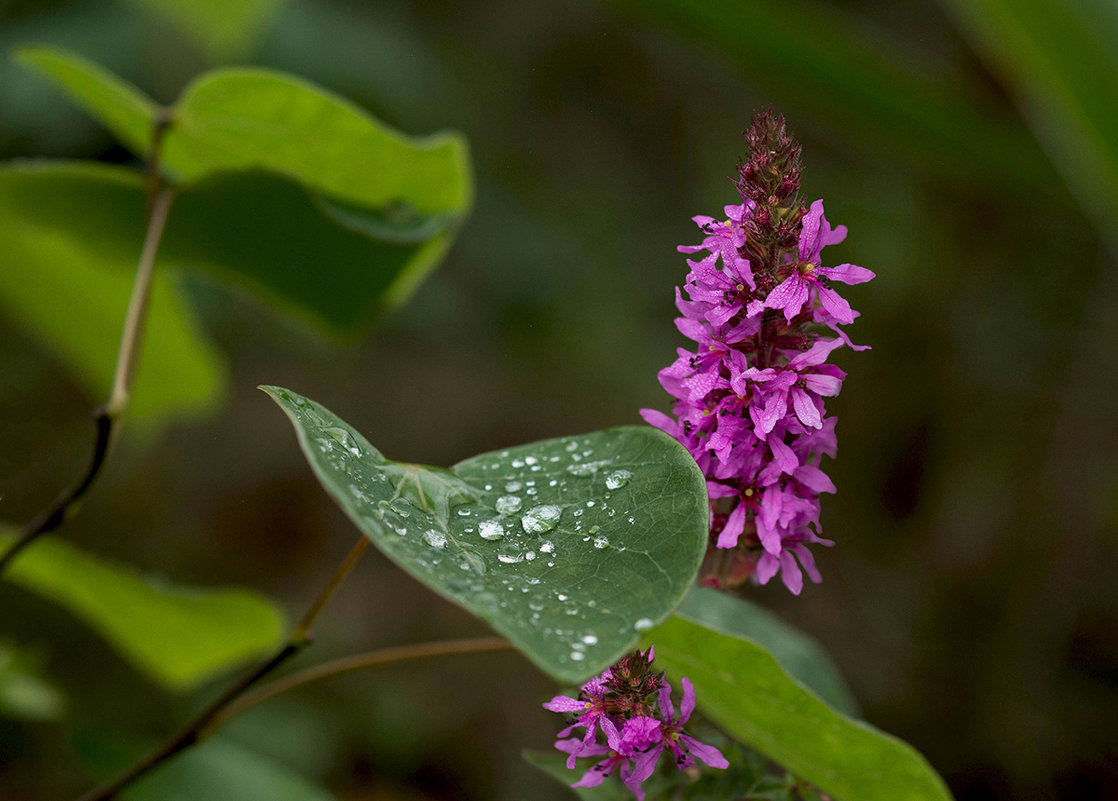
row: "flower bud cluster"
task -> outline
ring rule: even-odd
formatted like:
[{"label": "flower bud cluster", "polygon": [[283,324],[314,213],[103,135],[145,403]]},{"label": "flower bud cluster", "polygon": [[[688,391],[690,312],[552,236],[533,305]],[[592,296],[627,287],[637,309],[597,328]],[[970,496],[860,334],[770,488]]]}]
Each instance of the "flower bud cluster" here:
[{"label": "flower bud cluster", "polygon": [[699,346],[693,351],[679,348],[677,360],[658,374],[661,384],[676,400],[673,417],[654,410],[641,410],[645,420],[683,443],[705,473],[711,505],[711,542],[699,580],[711,586],[734,587],[751,580],[764,584],[779,572],[790,592],[801,592],[804,572],[816,583],[821,580],[808,544],[833,544],[821,538],[819,493],[836,491],[832,482],[818,466],[822,455],[835,456],[835,418],[825,416],[824,398],[837,396],[846,373],[826,361],[833,349],[845,345],[860,351],[840,328],[859,316],[833,288],[833,283],[858,284],[874,278],[872,271],[851,264],[823,267],[821,250],[846,238],[845,226],[830,227],[819,199],[807,207],[800,195],[800,147],[787,131],[783,117],[766,110],[756,114],[746,135],[750,159],[739,166],[737,185],[742,203],[724,207],[725,219],[694,217],[705,238],[698,246],[679,246],[681,253],[696,253],[682,291],[676,289],[677,328]]},{"label": "flower bud cluster", "polygon": [[[675,717],[670,688],[663,674],[650,671],[655,649],[630,654],[582,686],[579,697],[557,696],[542,706],[550,711],[578,715],[573,723],[559,732],[555,748],[568,754],[567,767],[574,770],[577,757],[607,757],[591,767],[572,787],[595,787],[616,771],[625,785],[642,801],[645,794],[641,784],[650,777],[666,748],[671,753],[674,764],[680,770],[694,766],[697,758],[711,767],[726,768],[729,763],[715,747],[701,743],[683,732],[683,726],[689,719],[695,707],[695,691],[687,678],[682,678],[683,694],[679,718]],[[577,728],[584,728],[583,737],[567,737]],[[596,742],[599,731],[606,738],[606,744]]]}]

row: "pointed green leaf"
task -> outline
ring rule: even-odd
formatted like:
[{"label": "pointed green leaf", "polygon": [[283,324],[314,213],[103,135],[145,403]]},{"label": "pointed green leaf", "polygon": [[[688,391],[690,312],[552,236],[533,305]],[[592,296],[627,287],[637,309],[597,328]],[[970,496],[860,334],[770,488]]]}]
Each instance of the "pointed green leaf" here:
[{"label": "pointed green leaf", "polygon": [[[200,589],[175,586],[160,578],[142,577],[129,568],[92,555],[64,541],[45,537],[15,560],[4,578],[59,604],[100,633],[128,661],[165,687],[175,690],[188,689],[277,646],[284,628],[283,614],[265,597],[245,589]],[[0,534],[0,551],[10,543],[12,537]]]},{"label": "pointed green leaf", "polygon": [[292,420],[305,456],[325,489],[360,529],[390,558],[426,585],[489,622],[545,671],[563,682],[576,682],[604,669],[636,643],[642,631],[664,619],[682,599],[699,566],[707,540],[707,500],[705,482],[694,461],[676,441],[651,427],[627,427],[540,442],[473,457],[447,470],[388,461],[355,430],[320,404],[279,387],[263,387]]},{"label": "pointed green leaf", "polygon": [[162,163],[188,182],[216,172],[264,169],[277,172],[337,201],[369,209],[398,209],[420,215],[447,213],[464,214],[472,195],[466,139],[457,133],[444,133],[422,138],[405,136],[374,119],[371,115],[344,99],[300,79],[260,69],[223,69],[204,74],[189,86],[175,108],[175,121],[166,136]]},{"label": "pointed green leaf", "polygon": [[772,613],[744,599],[711,589],[695,587],[686,597],[677,614],[712,629],[751,640],[769,651],[789,675],[797,680],[831,706],[849,716],[860,716],[859,706],[837,667],[816,640],[786,623]]},{"label": "pointed green leaf", "polygon": [[901,740],[837,712],[789,677],[770,653],[752,641],[711,629],[677,615],[647,637],[644,646],[655,643],[657,665],[675,677],[687,677],[693,682],[701,711],[724,731],[819,788],[838,801],[946,801],[952,797],[940,778],[920,754]]},{"label": "pointed green leaf", "polygon": [[[467,142],[459,133],[445,132],[425,137],[411,137],[394,130],[349,101],[299,78],[264,69],[224,68],[205,73],[189,85],[173,109],[173,118],[165,136],[160,160],[163,167],[184,182],[196,181],[216,173],[264,170],[279,173],[341,205],[349,205],[387,219],[406,218],[411,228],[426,226],[432,235],[468,210],[473,191]],[[60,85],[76,102],[107,125],[137,155],[146,156],[159,106],[137,89],[85,59],[57,48],[36,47],[20,50],[19,61]]]},{"label": "pointed green leaf", "polygon": [[[107,399],[143,236],[143,179],[123,168],[81,163],[44,164],[17,163],[0,170],[0,252],[4,252],[4,268],[0,270],[0,311],[44,345],[81,380],[95,404]],[[223,391],[224,377],[219,359],[202,336],[167,275],[158,269],[153,281],[148,322],[129,412],[130,419],[150,422],[199,414],[212,408]]]},{"label": "pointed green leaf", "polygon": [[[191,258],[247,282],[343,333],[355,331],[376,312],[402,304],[446,254],[473,199],[472,177],[466,140],[454,132],[412,138],[394,130],[347,101],[300,79],[260,69],[220,69],[202,75],[186,89],[166,130],[160,160],[163,169],[184,191],[173,213],[163,251],[171,248],[191,197],[200,197],[209,239],[195,246],[193,228],[182,243]],[[22,50],[21,60],[62,87],[141,157],[148,153],[157,106],[132,87],[77,56],[47,47]],[[337,232],[339,246],[328,240],[314,255],[304,228]],[[232,217],[206,213],[205,205],[216,190]],[[267,190],[283,184],[260,173],[271,173],[301,187],[285,186],[279,199]],[[278,253],[275,259],[249,244]]]},{"label": "pointed green leaf", "polygon": [[149,148],[154,124],[159,111],[158,104],[135,87],[90,61],[67,51],[48,47],[24,47],[15,52],[18,62],[60,86],[76,103],[104,124],[121,142],[138,154],[145,154]]}]

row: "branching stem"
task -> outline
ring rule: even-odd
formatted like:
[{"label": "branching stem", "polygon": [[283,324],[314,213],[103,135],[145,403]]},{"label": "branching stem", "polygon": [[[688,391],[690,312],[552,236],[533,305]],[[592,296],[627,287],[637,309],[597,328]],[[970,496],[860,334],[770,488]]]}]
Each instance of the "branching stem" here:
[{"label": "branching stem", "polygon": [[153,751],[106,782],[81,796],[77,801],[105,801],[114,797],[118,792],[168,759],[208,737],[222,724],[216,721],[234,701],[259,681],[298,653],[313,641],[311,626],[327,602],[367,548],[369,540],[362,536],[340,565],[299,622],[293,629],[288,641],[269,659],[245,673],[242,677]]},{"label": "branching stem", "polygon": [[165,185],[159,173],[159,159],[163,136],[171,121],[169,113],[161,113],[155,122],[148,165],[147,226],[123,328],[110,396],[105,405],[94,412],[96,433],[92,456],[84,474],[75,484],[27,524],[0,558],[0,576],[20,552],[41,536],[57,528],[77,512],[81,501],[90,489],[99,475],[118,432],[118,422],[128,403],[136,366],[142,345],[155,260],[165,227],[173,195],[172,190]]}]

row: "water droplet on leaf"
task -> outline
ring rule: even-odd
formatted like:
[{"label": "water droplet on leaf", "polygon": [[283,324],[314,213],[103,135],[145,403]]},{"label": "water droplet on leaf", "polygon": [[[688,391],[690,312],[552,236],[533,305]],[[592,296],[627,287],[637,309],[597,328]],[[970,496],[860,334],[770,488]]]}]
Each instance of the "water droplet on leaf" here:
[{"label": "water droplet on leaf", "polygon": [[561,508],[551,504],[534,507],[521,518],[522,527],[526,532],[534,534],[542,534],[555,529],[561,516]]},{"label": "water droplet on leaf", "polygon": [[605,480],[606,487],[611,490],[616,490],[628,484],[632,476],[632,472],[627,470],[615,470],[608,474]]},{"label": "water droplet on leaf", "polygon": [[488,540],[497,540],[504,536],[504,529],[500,521],[496,519],[492,519],[481,522],[478,527],[478,533],[481,538]]},{"label": "water droplet on leaf", "polygon": [[433,547],[441,549],[445,547],[447,540],[446,536],[444,533],[434,529],[430,529],[425,532],[424,533],[423,537],[426,542]]}]

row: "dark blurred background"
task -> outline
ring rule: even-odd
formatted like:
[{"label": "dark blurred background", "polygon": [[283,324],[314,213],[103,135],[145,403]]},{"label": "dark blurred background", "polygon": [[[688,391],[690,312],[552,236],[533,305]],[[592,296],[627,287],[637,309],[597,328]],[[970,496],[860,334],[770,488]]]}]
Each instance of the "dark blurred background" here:
[{"label": "dark blurred background", "polygon": [[[722,213],[752,110],[771,103],[803,142],[804,186],[851,235],[826,255],[872,268],[878,279],[845,294],[864,315],[849,332],[873,351],[837,354],[849,380],[828,408],[839,416],[840,457],[827,468],[840,492],[824,500],[823,523],[837,547],[817,553],[825,581],[793,598],[776,582],[749,595],[820,639],[838,661],[872,723],[915,744],[963,799],[1118,798],[1118,444],[1113,395],[1118,386],[1118,291],[1112,173],[1094,169],[1117,106],[1091,107],[1114,95],[1118,72],[1088,68],[1115,16],[1043,28],[1056,60],[1021,61],[1021,32],[1005,21],[1050,4],[835,2],[438,2],[244,2],[244,17],[197,22],[180,2],[0,2],[0,46],[44,42],[73,48],[169,103],[195,74],[219,63],[254,63],[296,73],[339,92],[409,134],[455,127],[471,139],[478,202],[450,256],[410,301],[353,342],[338,342],[238,291],[183,277],[205,330],[229,364],[228,396],[212,415],[156,428],[127,427],[106,475],[63,537],[186,583],[254,586],[299,615],[357,534],[311,478],[286,421],[255,385],[280,383],[321,401],[357,427],[390,458],[445,465],[485,449],[637,421],[639,407],[668,408],[655,373],[674,359],[673,290],[687,269],[675,245],[699,241],[691,215]],[[564,793],[518,758],[521,747],[548,748],[558,720],[538,707],[556,688],[517,655],[459,657],[337,679],[272,703],[230,727],[229,737],[275,755],[344,799],[548,799]],[[69,699],[62,723],[0,722],[4,798],[67,798],[90,783],[78,755],[98,741],[159,738],[216,689],[182,699],[161,693],[92,634],[49,603],[7,586],[0,593],[5,638],[38,651],[45,673]],[[87,459],[93,398],[30,333],[0,318],[0,489],[5,519],[22,523],[50,501]],[[299,663],[391,644],[484,633],[486,628],[370,553],[318,624],[318,642]],[[130,161],[131,156],[59,94],[6,60],[0,64],[0,154]]]}]

